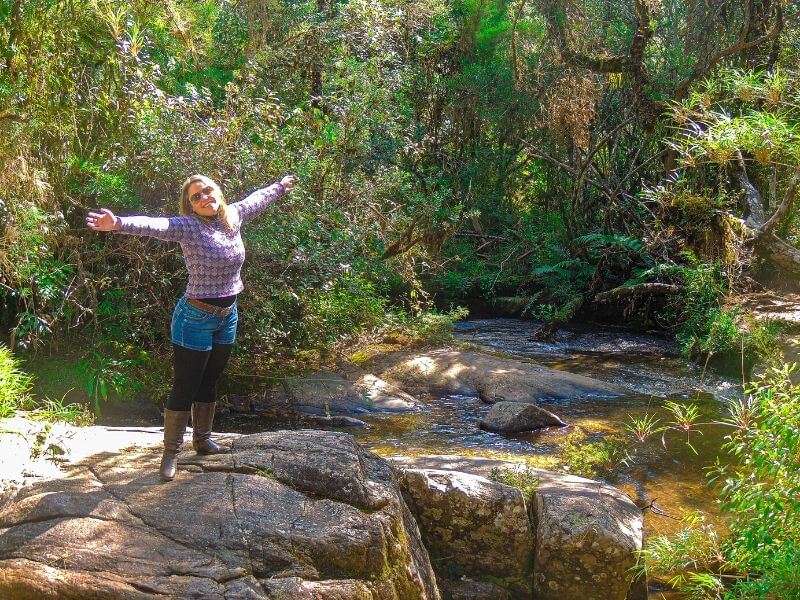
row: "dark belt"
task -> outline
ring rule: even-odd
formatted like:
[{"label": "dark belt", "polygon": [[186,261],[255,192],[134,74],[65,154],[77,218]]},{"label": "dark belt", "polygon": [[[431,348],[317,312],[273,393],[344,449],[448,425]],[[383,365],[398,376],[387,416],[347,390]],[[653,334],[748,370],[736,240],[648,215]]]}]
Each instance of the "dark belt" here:
[{"label": "dark belt", "polygon": [[221,307],[208,304],[196,299],[190,298],[186,298],[187,303],[203,311],[214,315],[223,317],[227,316],[231,313],[233,306],[225,307]]}]

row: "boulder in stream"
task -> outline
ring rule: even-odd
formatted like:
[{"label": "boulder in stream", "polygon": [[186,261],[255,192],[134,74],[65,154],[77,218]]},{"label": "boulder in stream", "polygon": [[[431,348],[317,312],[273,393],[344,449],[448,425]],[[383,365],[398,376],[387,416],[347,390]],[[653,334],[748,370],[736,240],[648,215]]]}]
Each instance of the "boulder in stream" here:
[{"label": "boulder in stream", "polygon": [[519,360],[499,357],[475,351],[466,351],[445,348],[424,352],[402,352],[392,353],[379,357],[369,364],[384,379],[413,394],[436,392],[456,394],[476,395],[486,402],[493,403],[502,401],[535,403],[540,401],[622,396],[631,392],[618,386],[591,378]]},{"label": "boulder in stream", "polygon": [[76,430],[74,437],[64,441],[60,476],[36,481],[4,496],[0,512],[0,594],[2,598],[61,598],[136,599],[159,598],[250,599],[383,600],[439,598],[435,577],[416,524],[401,495],[391,469],[386,461],[362,449],[348,434],[312,430],[280,431],[242,436],[218,436],[231,453],[202,458],[189,451],[180,453],[178,474],[172,483],[159,482],[160,432],[124,430],[119,437],[137,442],[121,451],[111,428],[92,427]]},{"label": "boulder in stream", "polygon": [[480,422],[480,427],[488,431],[503,433],[514,433],[534,430],[549,427],[559,427],[567,425],[560,417],[534,404],[504,401],[493,404],[489,411]]},{"label": "boulder in stream", "polygon": [[[522,573],[530,588],[504,586],[512,598],[530,598],[530,589],[537,600],[585,600],[591,598],[607,600],[625,600],[631,587],[633,575],[631,569],[642,546],[642,515],[640,509],[621,491],[602,482],[525,467],[517,463],[488,458],[431,455],[411,458],[394,457],[391,462],[403,474],[399,477],[404,495],[418,522],[425,542],[434,556],[450,556],[464,575],[473,580],[497,584],[508,578],[510,573]],[[525,502],[533,553],[521,538],[524,526],[520,524],[518,532],[510,532],[508,514],[516,514],[523,495],[514,488],[518,495],[504,503],[494,501],[485,489],[493,489],[497,497],[505,497],[499,490],[508,486],[485,479],[495,469],[524,469],[538,481],[530,502]],[[468,545],[503,539],[495,548],[482,550],[483,563],[470,556]],[[446,513],[441,509],[447,493],[458,499],[458,511]],[[434,561],[438,578],[447,579],[449,575],[441,570],[441,563]],[[480,532],[479,540],[471,542],[468,531]]]},{"label": "boulder in stream", "polygon": [[529,597],[531,593],[531,567],[533,558],[534,540],[524,498],[518,489],[479,476],[461,472],[444,470],[403,468],[397,471],[403,495],[418,523],[424,543],[438,572],[444,576],[462,573],[473,579],[495,584],[517,597]]}]

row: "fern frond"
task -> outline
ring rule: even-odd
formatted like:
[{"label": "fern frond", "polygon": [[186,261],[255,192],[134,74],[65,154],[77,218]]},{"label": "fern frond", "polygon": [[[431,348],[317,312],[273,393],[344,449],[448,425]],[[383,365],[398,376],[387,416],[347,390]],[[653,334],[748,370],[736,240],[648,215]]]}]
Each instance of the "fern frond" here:
[{"label": "fern frond", "polygon": [[635,254],[641,253],[644,249],[644,244],[642,240],[633,237],[620,234],[614,234],[610,235],[599,233],[590,233],[575,239],[579,243],[594,247],[599,246],[615,246],[629,251]]}]

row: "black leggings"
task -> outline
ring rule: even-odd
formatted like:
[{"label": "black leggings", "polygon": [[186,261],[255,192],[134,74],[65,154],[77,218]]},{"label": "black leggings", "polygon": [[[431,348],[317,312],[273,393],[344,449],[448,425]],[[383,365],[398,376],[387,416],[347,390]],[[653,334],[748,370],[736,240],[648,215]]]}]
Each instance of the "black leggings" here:
[{"label": "black leggings", "polygon": [[174,378],[172,391],[166,407],[171,410],[178,411],[189,411],[193,402],[214,402],[216,398],[216,384],[227,363],[231,353],[232,344],[215,344],[210,351],[197,351],[173,344],[173,351]]}]

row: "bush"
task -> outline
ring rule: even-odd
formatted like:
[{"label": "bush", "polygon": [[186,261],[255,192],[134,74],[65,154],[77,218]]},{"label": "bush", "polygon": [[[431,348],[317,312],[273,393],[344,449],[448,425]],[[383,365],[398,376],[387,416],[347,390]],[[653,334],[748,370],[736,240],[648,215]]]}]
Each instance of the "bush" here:
[{"label": "bush", "polygon": [[405,334],[411,337],[411,343],[442,343],[452,340],[453,322],[467,318],[469,312],[467,308],[459,307],[444,313],[433,310],[423,312],[415,317],[409,318],[401,315],[402,328]]},{"label": "bush", "polygon": [[377,295],[373,285],[363,278],[343,278],[331,289],[322,289],[312,295],[308,302],[307,326],[311,335],[311,339],[321,346],[343,341],[363,331],[373,329],[382,325],[386,318],[386,300]]},{"label": "bush", "polygon": [[775,364],[781,356],[775,339],[780,329],[774,324],[758,322],[736,305],[730,306],[725,305],[728,288],[724,270],[719,262],[705,263],[690,254],[684,254],[690,264],[681,266],[676,273],[684,285],[684,291],[671,302],[664,316],[677,324],[676,339],[685,355],[692,358],[708,357],[718,355],[730,357],[744,355],[744,362],[750,365],[758,358],[765,359],[768,364]]},{"label": "bush", "polygon": [[25,403],[32,385],[32,377],[21,370],[18,361],[7,347],[0,345],[0,418],[13,416]]},{"label": "bush", "polygon": [[795,366],[772,369],[754,384],[743,400],[731,404],[730,416],[727,423],[733,429],[722,448],[735,460],[730,466],[716,465],[710,470],[710,480],[719,483],[722,513],[728,522],[730,531],[724,537],[695,518],[683,532],[671,537],[659,536],[649,542],[643,553],[643,567],[652,574],[669,577],[672,585],[693,598],[800,598],[800,571],[796,568],[800,560],[800,460],[800,385],[793,383],[791,376]]},{"label": "bush", "polygon": [[540,484],[540,480],[535,469],[529,466],[518,468],[492,468],[489,475],[490,480],[514,487],[521,491],[527,504],[533,503],[535,492]]}]

